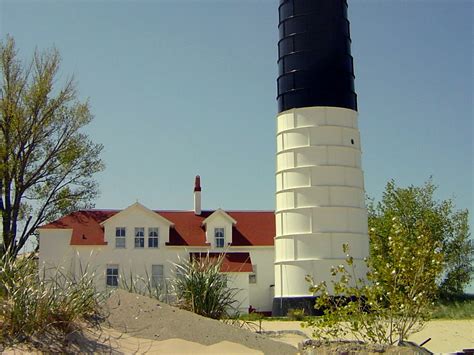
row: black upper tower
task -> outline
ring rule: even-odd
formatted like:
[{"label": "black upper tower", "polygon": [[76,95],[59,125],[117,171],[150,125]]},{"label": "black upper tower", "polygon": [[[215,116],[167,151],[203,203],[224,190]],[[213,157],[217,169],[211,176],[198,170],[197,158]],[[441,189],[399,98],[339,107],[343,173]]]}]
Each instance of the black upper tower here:
[{"label": "black upper tower", "polygon": [[293,108],[320,106],[342,107],[357,110],[357,96],[354,89],[354,80],[353,59],[351,55],[351,43],[346,0],[280,0],[279,11],[279,31],[278,54],[279,76],[277,81],[278,85],[278,111],[280,112]]}]

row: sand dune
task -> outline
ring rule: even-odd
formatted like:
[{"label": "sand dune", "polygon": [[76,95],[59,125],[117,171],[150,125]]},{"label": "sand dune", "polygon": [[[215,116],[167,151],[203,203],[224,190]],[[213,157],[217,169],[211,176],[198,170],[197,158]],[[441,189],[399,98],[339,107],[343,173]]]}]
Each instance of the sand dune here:
[{"label": "sand dune", "polygon": [[[146,354],[258,354],[297,354],[297,344],[311,334],[311,329],[301,328],[301,322],[281,321],[263,321],[262,326],[264,331],[272,333],[273,337],[257,334],[252,331],[200,316],[168,305],[152,299],[123,291],[118,289],[110,298],[105,306],[109,318],[102,327],[95,329],[87,329],[83,332],[69,336],[68,352],[73,353]],[[431,337],[431,339],[424,347],[435,353],[446,353],[474,347],[474,320],[435,320],[428,323],[422,331],[413,335],[410,339],[418,344]],[[6,350],[1,354],[22,354],[31,353],[31,350],[24,346]],[[63,350],[52,345],[51,352]],[[276,337],[275,333],[283,333]],[[285,331],[295,331],[290,334]]]},{"label": "sand dune", "polygon": [[[216,349],[226,349],[223,353],[236,352],[250,353],[248,349],[252,349],[256,354],[260,353],[277,355],[282,354],[294,354],[298,351],[294,346],[276,341],[246,329],[242,329],[219,321],[203,317],[190,312],[178,309],[152,299],[118,290],[110,298],[107,303],[107,309],[109,313],[107,321],[107,327],[112,328],[129,336],[159,341],[175,340],[164,344],[173,344],[178,339],[187,342],[197,343],[194,353],[200,349],[207,353]],[[210,347],[206,351],[204,346]]]}]

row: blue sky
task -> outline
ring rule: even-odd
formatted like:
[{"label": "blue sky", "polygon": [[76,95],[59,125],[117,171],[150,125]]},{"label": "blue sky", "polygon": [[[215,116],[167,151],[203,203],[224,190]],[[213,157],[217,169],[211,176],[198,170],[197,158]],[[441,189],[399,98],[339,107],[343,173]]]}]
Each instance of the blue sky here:
[{"label": "blue sky", "polygon": [[[13,35],[23,56],[28,57],[36,46],[41,49],[57,46],[63,58],[61,78],[75,74],[82,99],[88,97],[96,120],[86,129],[95,141],[104,144],[105,171],[98,176],[101,192],[96,205],[100,208],[123,208],[138,200],[150,208],[165,209],[191,209],[194,174],[202,175],[204,208],[246,209],[274,209],[275,134],[277,57],[277,0],[251,0],[97,1],[40,1],[0,0],[0,34],[3,39],[7,33]],[[400,185],[421,185],[430,175],[439,186],[437,198],[454,198],[458,208],[473,210],[473,27],[473,2],[469,0],[422,1],[390,0],[351,0],[349,7],[358,98],[365,184],[368,195],[379,198],[387,181],[392,178]]]}]

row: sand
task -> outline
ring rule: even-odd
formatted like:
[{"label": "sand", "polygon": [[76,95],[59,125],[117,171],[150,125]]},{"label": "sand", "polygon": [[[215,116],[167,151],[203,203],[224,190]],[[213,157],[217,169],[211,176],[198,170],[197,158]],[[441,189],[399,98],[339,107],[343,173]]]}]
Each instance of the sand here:
[{"label": "sand", "polygon": [[237,354],[261,355],[265,352],[252,349],[243,345],[226,341],[222,341],[208,346],[178,338],[171,338],[166,340],[160,341],[153,340],[139,337],[131,336],[121,333],[114,329],[108,328],[102,328],[100,335],[96,332],[87,336],[92,339],[99,339],[98,343],[102,344],[103,348],[95,348],[92,352],[96,353],[100,351],[115,354],[174,354]]},{"label": "sand", "polygon": [[[433,320],[427,323],[425,327],[419,332],[412,335],[409,340],[419,344],[430,338],[432,339],[423,346],[434,353],[450,353],[470,348],[474,348],[474,319],[469,320]],[[272,321],[265,321],[261,323],[264,331],[282,331],[295,330],[303,332],[309,336],[312,334],[310,329],[301,327],[301,322],[293,321],[284,322]],[[305,337],[292,334],[280,336],[280,340],[296,346]]]},{"label": "sand", "polygon": [[[233,345],[237,354],[240,346],[267,354],[295,354],[298,343],[311,336],[311,330],[300,326],[302,322],[262,321],[262,331],[280,332],[280,335],[269,334],[265,337],[249,331],[196,315],[144,297],[119,291],[107,302],[110,311],[109,326],[130,336],[162,341],[177,338],[202,345],[217,347],[223,341],[227,342],[224,348],[229,354]],[[428,322],[422,331],[411,336],[409,340],[419,344],[429,338],[432,338],[424,347],[435,353],[446,353],[474,347],[474,320],[436,320]],[[292,333],[288,333],[283,331],[295,331]],[[292,345],[291,349],[285,345]]]},{"label": "sand", "polygon": [[[296,347],[289,344],[278,342],[260,334],[215,320],[203,317],[168,305],[149,298],[118,290],[108,299],[106,308],[109,314],[105,325],[129,336],[160,341],[168,341],[174,339],[180,339],[187,342],[191,342],[206,346],[210,346],[225,349],[224,353],[243,351],[249,353],[249,348],[258,353],[279,355],[290,354],[295,354],[297,351]],[[200,347],[196,344],[196,350],[192,349],[193,354]],[[209,352],[204,347],[203,352]]]},{"label": "sand", "polygon": [[[311,329],[301,328],[301,322],[293,321],[263,321],[261,326],[266,335],[255,334],[256,327],[251,331],[210,319],[179,309],[149,298],[117,290],[107,302],[106,309],[109,318],[99,329],[87,329],[70,337],[69,353],[148,354],[254,354],[297,354],[297,345],[311,335]],[[474,320],[437,320],[428,322],[422,331],[413,335],[410,339],[418,344],[429,338],[432,338],[424,347],[435,353],[448,353],[474,347]],[[23,347],[13,349],[9,349],[3,354],[22,354],[31,353],[31,349]],[[52,347],[51,352],[61,351]]]},{"label": "sand", "polygon": [[97,354],[158,354],[162,355],[175,354],[222,354],[241,355],[245,354],[254,355],[263,355],[264,351],[259,351],[252,349],[240,344],[224,341],[208,346],[203,345],[181,339],[171,339],[160,341],[130,336],[109,328],[104,328],[100,330],[86,329],[80,336],[72,337],[76,339],[66,349],[53,346],[41,352],[26,345],[21,345],[1,351],[0,348],[0,354],[5,355],[13,355],[53,353],[57,353],[76,354],[80,353]]}]

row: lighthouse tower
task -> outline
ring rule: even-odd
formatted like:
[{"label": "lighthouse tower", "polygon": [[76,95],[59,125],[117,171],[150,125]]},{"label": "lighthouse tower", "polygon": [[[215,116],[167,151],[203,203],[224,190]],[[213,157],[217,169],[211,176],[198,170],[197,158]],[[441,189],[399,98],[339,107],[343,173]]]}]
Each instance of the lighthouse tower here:
[{"label": "lighthouse tower", "polygon": [[309,293],[305,275],[312,275],[316,281],[327,281],[330,286],[330,268],[334,265],[344,264],[345,255],[342,250],[342,244],[348,244],[358,270],[364,271],[363,259],[368,255],[368,236],[363,173],[361,166],[361,145],[358,127],[357,98],[354,88],[354,71],[346,0],[280,0],[279,11],[279,31],[278,54],[279,58],[277,134],[276,193],[275,280],[273,315],[286,315],[289,308],[313,309],[314,297]]}]

